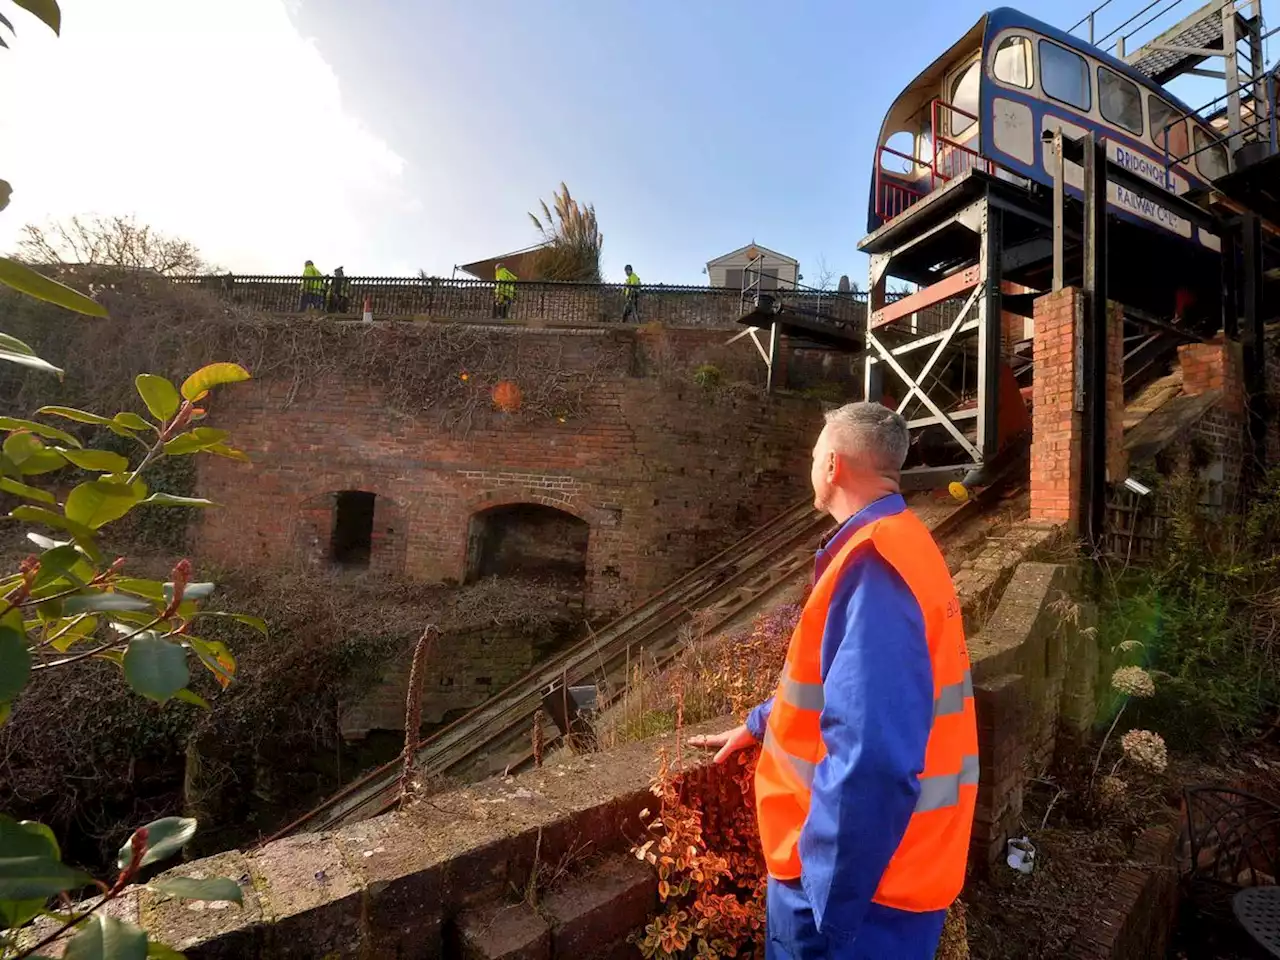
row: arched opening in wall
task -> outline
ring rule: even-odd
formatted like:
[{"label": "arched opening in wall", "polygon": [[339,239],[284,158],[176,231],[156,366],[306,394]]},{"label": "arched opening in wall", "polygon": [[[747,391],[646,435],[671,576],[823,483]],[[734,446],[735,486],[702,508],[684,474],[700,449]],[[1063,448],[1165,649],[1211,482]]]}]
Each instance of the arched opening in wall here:
[{"label": "arched opening in wall", "polygon": [[336,493],[333,526],[330,544],[330,559],[334,565],[345,568],[360,569],[369,567],[371,557],[376,495],[370,492],[354,490]]},{"label": "arched opening in wall", "polygon": [[523,503],[494,507],[480,512],[471,517],[468,543],[467,582],[473,582],[490,576],[557,581],[579,592],[585,587],[587,556],[590,528],[588,523],[564,511],[540,504]]}]

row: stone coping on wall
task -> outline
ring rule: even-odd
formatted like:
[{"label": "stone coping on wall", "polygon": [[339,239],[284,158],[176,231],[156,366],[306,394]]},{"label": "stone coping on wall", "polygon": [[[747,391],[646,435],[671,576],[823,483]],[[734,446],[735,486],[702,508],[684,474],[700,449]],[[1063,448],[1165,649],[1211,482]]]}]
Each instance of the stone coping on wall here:
[{"label": "stone coping on wall", "polygon": [[[437,957],[458,918],[497,902],[518,902],[537,864],[553,866],[621,852],[646,834],[641,812],[657,803],[649,790],[660,748],[675,756],[674,736],[634,743],[611,752],[575,757],[560,764],[425,797],[407,811],[384,815],[334,832],[285,838],[250,852],[233,851],[175,866],[165,876],[234,878],[241,887],[245,905],[173,900],[133,886],[110,909],[116,916],[135,922],[191,960],[262,958]],[[728,729],[734,721],[727,718],[687,728],[684,737]],[[683,747],[685,770],[709,764],[707,754]]]}]

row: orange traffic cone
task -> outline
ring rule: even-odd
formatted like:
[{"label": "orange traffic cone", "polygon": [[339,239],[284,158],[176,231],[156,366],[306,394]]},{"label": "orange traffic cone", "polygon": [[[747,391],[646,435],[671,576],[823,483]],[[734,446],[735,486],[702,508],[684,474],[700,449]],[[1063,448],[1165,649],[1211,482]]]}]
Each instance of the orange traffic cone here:
[{"label": "orange traffic cone", "polygon": [[363,322],[369,323],[373,322],[373,318],[371,302],[371,296],[365,295],[363,307]]}]

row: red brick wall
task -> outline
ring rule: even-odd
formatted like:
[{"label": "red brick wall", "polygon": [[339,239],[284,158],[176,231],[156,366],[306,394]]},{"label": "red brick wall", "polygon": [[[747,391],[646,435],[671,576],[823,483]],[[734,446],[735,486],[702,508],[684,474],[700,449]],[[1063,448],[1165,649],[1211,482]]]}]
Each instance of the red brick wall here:
[{"label": "red brick wall", "polygon": [[[702,359],[763,374],[752,345],[741,341],[725,348],[723,332],[618,333],[611,341],[550,330],[501,333],[528,338],[538,348],[550,346],[566,367],[589,368],[596,351],[616,350],[619,337],[628,338],[634,353],[629,371],[613,372],[585,386],[586,415],[563,424],[550,419],[480,422],[468,432],[447,429],[429,412],[415,419],[389,413],[379,386],[339,374],[299,385],[292,380],[256,380],[217,395],[210,422],[231,431],[234,441],[254,459],[254,468],[217,458],[202,458],[199,490],[224,506],[205,515],[197,538],[203,555],[229,565],[326,561],[334,492],[363,489],[378,495],[371,569],[429,580],[462,580],[466,571],[469,518],[494,505],[528,502],[553,506],[589,523],[586,596],[588,610],[596,614],[620,610],[668,583],[806,494],[810,446],[822,422],[818,402],[770,396],[734,387],[708,391],[692,382],[687,370]],[[664,344],[669,356],[655,357],[654,340]]]},{"label": "red brick wall", "polygon": [[[1031,455],[1031,520],[1037,522],[1074,525],[1077,520],[1081,477],[1080,467],[1084,426],[1081,413],[1075,409],[1075,387],[1077,362],[1076,331],[1083,318],[1083,294],[1078,288],[1066,288],[1035,300],[1034,334],[1035,376],[1033,388],[1033,441]],[[1123,329],[1121,308],[1113,303],[1109,311],[1108,338],[1108,371],[1106,384],[1108,477],[1115,482],[1127,475],[1127,457],[1123,448]]]},{"label": "red brick wall", "polygon": [[1033,388],[1033,440],[1031,452],[1031,498],[1030,517],[1033,522],[1067,524],[1075,517],[1080,494],[1081,416],[1075,409],[1075,336],[1082,304],[1078,288],[1066,288],[1037,299],[1034,308],[1034,352],[1036,367]]},{"label": "red brick wall", "polygon": [[1183,376],[1183,391],[1189,395],[1199,395],[1211,390],[1223,390],[1222,410],[1230,414],[1243,416],[1245,409],[1241,346],[1219,335],[1215,342],[1184,344],[1178,348],[1180,366]]}]

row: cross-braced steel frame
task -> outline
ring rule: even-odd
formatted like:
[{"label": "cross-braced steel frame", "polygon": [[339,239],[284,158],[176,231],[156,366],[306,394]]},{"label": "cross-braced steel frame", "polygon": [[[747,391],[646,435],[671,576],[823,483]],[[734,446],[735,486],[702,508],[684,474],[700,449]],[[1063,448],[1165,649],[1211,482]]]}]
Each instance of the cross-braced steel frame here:
[{"label": "cross-braced steel frame", "polygon": [[[907,419],[917,449],[924,430],[932,433],[941,462],[917,462],[904,471],[903,487],[921,488],[973,476],[998,453],[998,390],[1002,337],[1002,210],[984,193],[943,220],[895,244],[891,249],[871,254],[869,274],[870,306],[866,336],[865,388],[868,399],[895,398],[897,411]],[[887,282],[898,261],[945,230],[959,227],[966,235],[955,244],[966,251],[968,263],[961,262],[940,279],[893,303],[887,303]],[[940,306],[961,303],[953,318]]]}]

